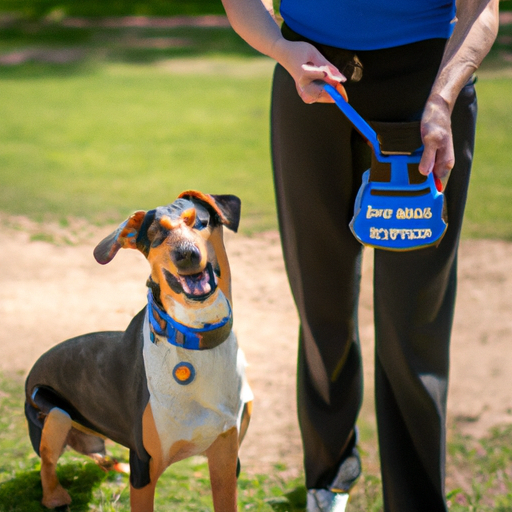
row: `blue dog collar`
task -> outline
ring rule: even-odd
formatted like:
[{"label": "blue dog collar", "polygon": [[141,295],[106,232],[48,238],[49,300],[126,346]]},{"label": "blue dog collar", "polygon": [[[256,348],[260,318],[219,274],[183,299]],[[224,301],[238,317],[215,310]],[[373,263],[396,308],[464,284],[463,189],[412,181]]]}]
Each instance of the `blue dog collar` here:
[{"label": "blue dog collar", "polygon": [[[191,350],[201,350],[214,348],[226,340],[231,331],[232,323],[232,310],[228,301],[228,315],[215,324],[205,324],[200,328],[195,328],[189,327],[178,322],[169,315],[156,304],[151,289],[148,292],[148,316],[150,327],[151,342],[155,342],[155,335],[165,337],[170,344],[183,348]],[[163,329],[157,317],[166,323]]]}]

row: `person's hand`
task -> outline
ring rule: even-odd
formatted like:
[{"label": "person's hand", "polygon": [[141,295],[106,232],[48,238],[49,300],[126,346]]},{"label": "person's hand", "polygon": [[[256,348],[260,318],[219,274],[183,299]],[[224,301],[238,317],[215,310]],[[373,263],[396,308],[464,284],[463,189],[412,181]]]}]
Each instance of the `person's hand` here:
[{"label": "person's hand", "polygon": [[421,122],[421,134],[424,146],[424,151],[419,166],[420,173],[427,175],[433,172],[434,176],[445,183],[455,162],[454,156],[453,139],[451,125],[451,114],[450,109],[446,101],[440,96],[436,95],[432,95],[426,103]]},{"label": "person's hand", "polygon": [[334,87],[347,99],[345,90],[341,83],[346,81],[345,76],[332,64],[312,45],[308,43],[299,41],[297,42],[288,41],[283,39],[279,41],[281,54],[280,63],[284,66],[294,79],[298,93],[304,102],[309,104],[317,102],[328,103],[333,103],[333,99],[323,88],[320,82],[328,83]]}]

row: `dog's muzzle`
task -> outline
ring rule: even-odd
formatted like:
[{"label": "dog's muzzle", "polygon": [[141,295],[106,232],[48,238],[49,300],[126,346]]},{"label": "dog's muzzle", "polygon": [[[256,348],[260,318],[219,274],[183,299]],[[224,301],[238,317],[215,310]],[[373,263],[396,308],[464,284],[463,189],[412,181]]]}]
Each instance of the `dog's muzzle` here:
[{"label": "dog's muzzle", "polygon": [[188,299],[198,301],[203,301],[212,295],[217,290],[217,278],[210,262],[208,263],[205,269],[201,272],[188,275],[175,275],[164,269],[164,274],[167,282],[173,291],[184,294]]},{"label": "dog's muzzle", "polygon": [[208,263],[204,271],[199,273],[185,276],[177,276],[178,281],[182,287],[184,293],[190,298],[198,300],[201,300],[212,294],[215,290],[217,285],[216,282],[216,278],[210,263]]}]

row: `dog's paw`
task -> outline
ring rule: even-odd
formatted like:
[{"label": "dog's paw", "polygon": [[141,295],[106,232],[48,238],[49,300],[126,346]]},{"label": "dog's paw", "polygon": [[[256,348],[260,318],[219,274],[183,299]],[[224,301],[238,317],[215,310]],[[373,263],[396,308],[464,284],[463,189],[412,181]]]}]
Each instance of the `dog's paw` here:
[{"label": "dog's paw", "polygon": [[43,506],[50,509],[54,509],[58,507],[64,507],[71,504],[71,498],[68,492],[59,484],[50,492],[44,493],[42,501]]}]

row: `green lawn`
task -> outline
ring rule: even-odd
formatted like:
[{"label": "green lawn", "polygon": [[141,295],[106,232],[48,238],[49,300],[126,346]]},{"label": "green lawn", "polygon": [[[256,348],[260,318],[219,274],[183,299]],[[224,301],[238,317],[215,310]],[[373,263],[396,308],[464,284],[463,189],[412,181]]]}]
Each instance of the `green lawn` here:
[{"label": "green lawn", "polygon": [[512,116],[512,78],[481,78],[477,84],[479,107],[479,115],[477,127],[477,139],[472,178],[465,222],[465,235],[474,238],[499,238],[512,241],[512,133],[510,129]]},{"label": "green lawn", "polygon": [[170,202],[184,189],[197,188],[210,193],[235,193],[243,199],[243,231],[275,228],[275,222],[268,142],[269,87],[273,64],[249,49],[230,29],[207,29],[181,28],[172,30],[130,29],[111,30],[91,29],[79,30],[21,22],[0,35],[0,48],[5,53],[37,48],[47,51],[78,48],[86,53],[79,61],[58,65],[35,60],[19,66],[0,66],[0,211],[26,215],[32,219],[65,221],[70,217],[82,217],[96,223],[117,222],[135,209],[145,209]]},{"label": "green lawn", "polygon": [[[92,27],[77,29],[62,25],[20,21],[6,26],[0,33],[0,53],[45,51],[51,57],[53,51],[64,49],[78,52],[78,60],[62,64],[43,62],[40,54],[21,65],[0,66],[0,212],[25,215],[38,221],[51,220],[66,223],[70,217],[82,217],[94,223],[119,222],[131,211],[169,202],[183,189],[196,188],[213,193],[235,193],[243,200],[242,232],[254,232],[276,227],[269,149],[269,88],[273,66],[270,60],[259,56],[227,28],[202,29],[189,27],[166,29],[122,27],[115,29]],[[512,217],[511,184],[509,147],[512,140],[509,128],[512,115],[512,81],[503,70],[503,56],[512,33],[507,27],[483,71],[477,84],[480,100],[477,150],[466,220],[465,236],[512,238],[509,222]]]},{"label": "green lawn", "polygon": [[10,213],[23,214],[38,220],[83,217],[98,223],[119,221],[129,212],[171,202],[181,190],[197,188],[210,193],[233,193],[242,197],[244,206],[243,228],[265,229],[274,226],[273,205],[267,129],[269,72],[258,76],[238,76],[236,70],[244,64],[237,59],[219,63],[232,72],[222,77],[190,62],[180,64],[200,71],[192,73],[138,65],[111,64],[93,72],[0,81],[0,96],[9,101],[0,101],[0,138],[0,209]]}]

